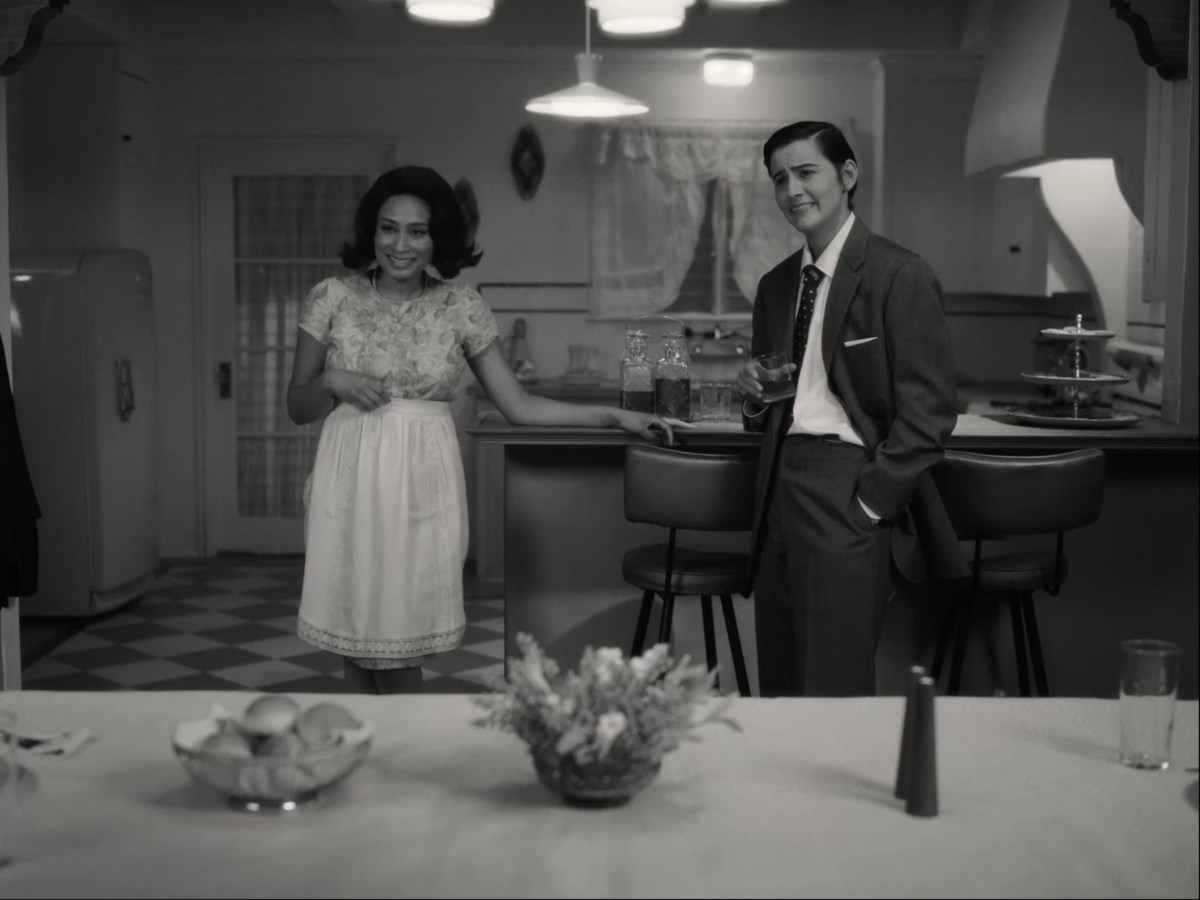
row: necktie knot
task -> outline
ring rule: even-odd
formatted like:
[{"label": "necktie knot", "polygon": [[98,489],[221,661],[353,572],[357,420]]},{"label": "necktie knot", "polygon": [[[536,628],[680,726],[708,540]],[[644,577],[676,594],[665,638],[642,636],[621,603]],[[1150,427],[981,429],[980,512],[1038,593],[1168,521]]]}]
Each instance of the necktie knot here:
[{"label": "necktie knot", "polygon": [[809,265],[804,268],[803,274],[804,286],[813,287],[819,284],[823,276],[821,270],[814,265]]}]

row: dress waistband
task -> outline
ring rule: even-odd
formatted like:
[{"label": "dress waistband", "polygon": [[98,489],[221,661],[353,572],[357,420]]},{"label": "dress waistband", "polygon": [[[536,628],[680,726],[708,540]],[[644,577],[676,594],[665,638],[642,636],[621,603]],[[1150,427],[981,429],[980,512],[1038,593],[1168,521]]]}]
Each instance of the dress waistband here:
[{"label": "dress waistband", "polygon": [[451,416],[450,402],[444,401],[435,401],[400,398],[392,399],[386,404],[370,412],[365,412],[349,403],[340,403],[332,414],[351,415],[394,414],[429,417],[430,416],[447,417]]}]

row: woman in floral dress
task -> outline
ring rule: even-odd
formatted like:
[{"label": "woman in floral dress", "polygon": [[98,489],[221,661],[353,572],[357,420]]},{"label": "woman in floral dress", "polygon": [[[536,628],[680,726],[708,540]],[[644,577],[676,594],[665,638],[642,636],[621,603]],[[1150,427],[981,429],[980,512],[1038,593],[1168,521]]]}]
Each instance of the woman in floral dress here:
[{"label": "woman in floral dress", "polygon": [[670,426],[658,417],[619,409],[569,404],[527,394],[510,371],[499,344],[496,320],[476,290],[448,281],[482,256],[468,242],[466,224],[451,187],[428,167],[404,166],[382,175],[360,200],[355,219],[355,239],[341,252],[347,274],[323,280],[310,291],[301,309],[293,371],[287,395],[288,416],[299,425],[326,415],[306,495],[306,559],[298,631],[304,640],[342,656],[348,690],[365,693],[420,691],[422,658],[458,647],[465,629],[461,575],[468,543],[465,483],[450,406],[468,364],[499,410],[514,424],[614,426],[653,440],[658,429],[671,441]]}]

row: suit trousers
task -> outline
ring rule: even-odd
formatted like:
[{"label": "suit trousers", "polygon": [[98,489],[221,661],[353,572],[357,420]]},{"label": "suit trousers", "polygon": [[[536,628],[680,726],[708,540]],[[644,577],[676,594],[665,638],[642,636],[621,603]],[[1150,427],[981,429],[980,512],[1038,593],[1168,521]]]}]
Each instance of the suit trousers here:
[{"label": "suit trousers", "polygon": [[866,696],[875,695],[875,655],[893,582],[889,526],[878,527],[857,502],[858,474],[869,458],[865,448],[827,436],[792,435],[784,439],[774,485],[768,492],[762,552],[754,587],[759,682],[761,696]]}]

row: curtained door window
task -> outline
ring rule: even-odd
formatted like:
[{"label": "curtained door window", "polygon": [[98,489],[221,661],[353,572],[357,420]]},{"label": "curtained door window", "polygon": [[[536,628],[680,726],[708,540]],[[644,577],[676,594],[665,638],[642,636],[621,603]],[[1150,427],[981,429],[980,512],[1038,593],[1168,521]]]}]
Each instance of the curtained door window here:
[{"label": "curtained door window", "polygon": [[240,517],[303,517],[303,487],[309,474],[322,422],[296,427],[287,416],[285,402],[295,346],[299,307],[310,288],[322,279],[346,271],[337,258],[358,201],[369,185],[366,176],[255,175],[234,177],[234,276],[235,337],[233,367],[233,394],[236,405],[237,506]]}]

